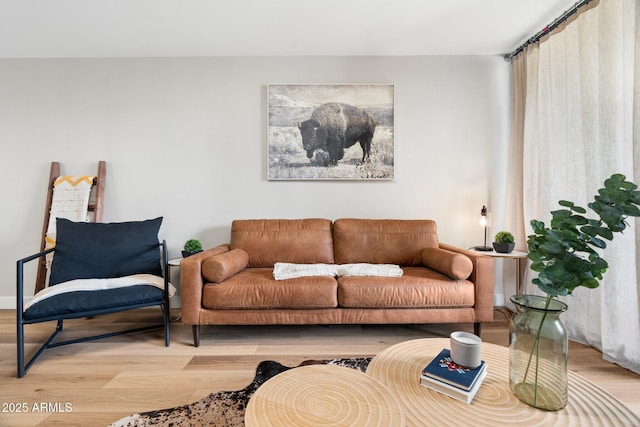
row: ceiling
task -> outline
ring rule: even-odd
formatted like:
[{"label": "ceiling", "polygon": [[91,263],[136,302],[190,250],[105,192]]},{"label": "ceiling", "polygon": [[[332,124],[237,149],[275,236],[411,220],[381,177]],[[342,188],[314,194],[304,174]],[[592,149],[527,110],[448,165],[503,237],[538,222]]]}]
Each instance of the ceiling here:
[{"label": "ceiling", "polygon": [[0,58],[115,57],[263,56],[374,55],[494,55],[508,53],[572,6],[577,0],[205,0],[0,0]]}]

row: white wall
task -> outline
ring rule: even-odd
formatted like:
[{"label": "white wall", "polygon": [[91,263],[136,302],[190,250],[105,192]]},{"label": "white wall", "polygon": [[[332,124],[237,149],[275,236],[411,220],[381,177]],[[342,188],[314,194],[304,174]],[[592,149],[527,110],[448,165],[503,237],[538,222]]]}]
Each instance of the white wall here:
[{"label": "white wall", "polygon": [[[467,247],[483,243],[476,218],[483,203],[491,206],[491,191],[501,185],[492,171],[506,146],[508,123],[508,67],[501,57],[227,57],[221,58],[0,60],[0,140],[3,148],[0,175],[4,187],[0,247],[0,308],[15,307],[15,261],[39,249],[50,161],[61,161],[63,174],[76,175],[96,173],[98,159],[108,162],[104,221],[123,221],[165,216],[160,236],[168,241],[171,256],[177,256],[184,241],[195,236],[208,246],[228,241],[230,221],[235,218],[300,218],[304,217],[429,218],[438,221],[440,241]],[[395,180],[387,182],[286,182],[266,180],[266,89],[268,83],[395,83]],[[26,272],[29,281],[34,274],[35,267]]]}]

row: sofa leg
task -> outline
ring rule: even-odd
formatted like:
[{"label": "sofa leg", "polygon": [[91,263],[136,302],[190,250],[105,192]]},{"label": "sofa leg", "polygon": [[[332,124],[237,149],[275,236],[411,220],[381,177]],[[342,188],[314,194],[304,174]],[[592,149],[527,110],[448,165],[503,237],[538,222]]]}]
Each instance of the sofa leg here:
[{"label": "sofa leg", "polygon": [[481,334],[481,324],[480,322],[476,322],[475,324],[474,322],[474,334],[478,336],[482,335]]},{"label": "sofa leg", "polygon": [[193,333],[194,345],[195,347],[199,347],[200,343],[200,325],[193,325],[192,328]]}]

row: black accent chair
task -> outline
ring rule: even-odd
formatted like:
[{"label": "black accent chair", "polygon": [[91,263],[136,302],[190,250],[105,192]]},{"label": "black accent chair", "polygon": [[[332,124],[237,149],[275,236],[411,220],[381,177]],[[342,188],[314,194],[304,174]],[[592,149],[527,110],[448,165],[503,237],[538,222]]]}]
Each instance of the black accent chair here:
[{"label": "black accent chair", "polygon": [[[21,378],[44,351],[50,348],[125,334],[164,328],[165,346],[170,346],[170,294],[176,291],[168,281],[168,258],[166,242],[158,242],[158,232],[162,221],[161,217],[152,220],[114,223],[73,222],[59,217],[56,221],[57,234],[55,247],[21,259],[17,261],[17,376]],[[162,323],[158,324],[64,341],[54,342],[55,337],[63,330],[63,320],[91,317],[156,305],[162,308]],[[24,301],[24,264],[53,252],[48,286],[37,294],[25,308]],[[24,325],[56,320],[57,324],[54,332],[25,365],[24,350]]]}]

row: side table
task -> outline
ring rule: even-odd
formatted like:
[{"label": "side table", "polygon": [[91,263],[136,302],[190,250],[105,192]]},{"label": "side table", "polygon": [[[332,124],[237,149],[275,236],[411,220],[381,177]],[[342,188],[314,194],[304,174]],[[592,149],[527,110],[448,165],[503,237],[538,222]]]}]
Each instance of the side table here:
[{"label": "side table", "polygon": [[[528,253],[521,251],[513,251],[509,253],[501,253],[494,251],[478,251],[471,249],[473,252],[495,258],[510,259],[515,260],[516,264],[516,285],[515,294],[519,294],[521,286],[521,261],[527,259]],[[506,316],[504,317],[510,318],[512,313],[506,306],[498,306],[494,308]]]},{"label": "side table", "polygon": [[183,258],[172,258],[174,259],[169,259],[168,262],[169,267],[180,267],[181,262]]},{"label": "side table", "polygon": [[387,348],[374,357],[368,367],[366,373],[384,384],[401,402],[407,418],[407,426],[441,425],[452,426],[573,426],[640,426],[640,419],[632,410],[614,396],[571,371],[568,372],[569,384],[569,404],[559,411],[545,411],[536,409],[521,402],[511,392],[509,382],[509,348],[483,342],[480,355],[487,365],[487,375],[471,404],[466,404],[420,385],[419,378],[423,368],[444,348],[449,348],[449,338],[430,338],[406,341]]},{"label": "side table", "polygon": [[327,426],[358,427],[402,427],[406,425],[405,415],[398,397],[378,381],[362,372],[351,368],[327,365],[308,365],[286,371],[270,379],[257,389],[250,399],[245,412],[245,426],[250,427],[308,427]]},{"label": "side table", "polygon": [[[179,258],[173,258],[168,260],[169,272],[168,271],[169,277],[169,281],[171,281],[171,270],[175,269],[180,267],[182,259],[184,259],[181,257]],[[174,319],[169,319],[173,322],[177,322],[181,320],[181,313]]]},{"label": "side table", "polygon": [[473,252],[484,255],[496,258],[512,259],[516,261],[516,294],[520,294],[521,274],[521,260],[527,259],[528,253],[521,251],[513,251],[509,253],[501,253],[494,251],[480,251],[472,250]]}]

